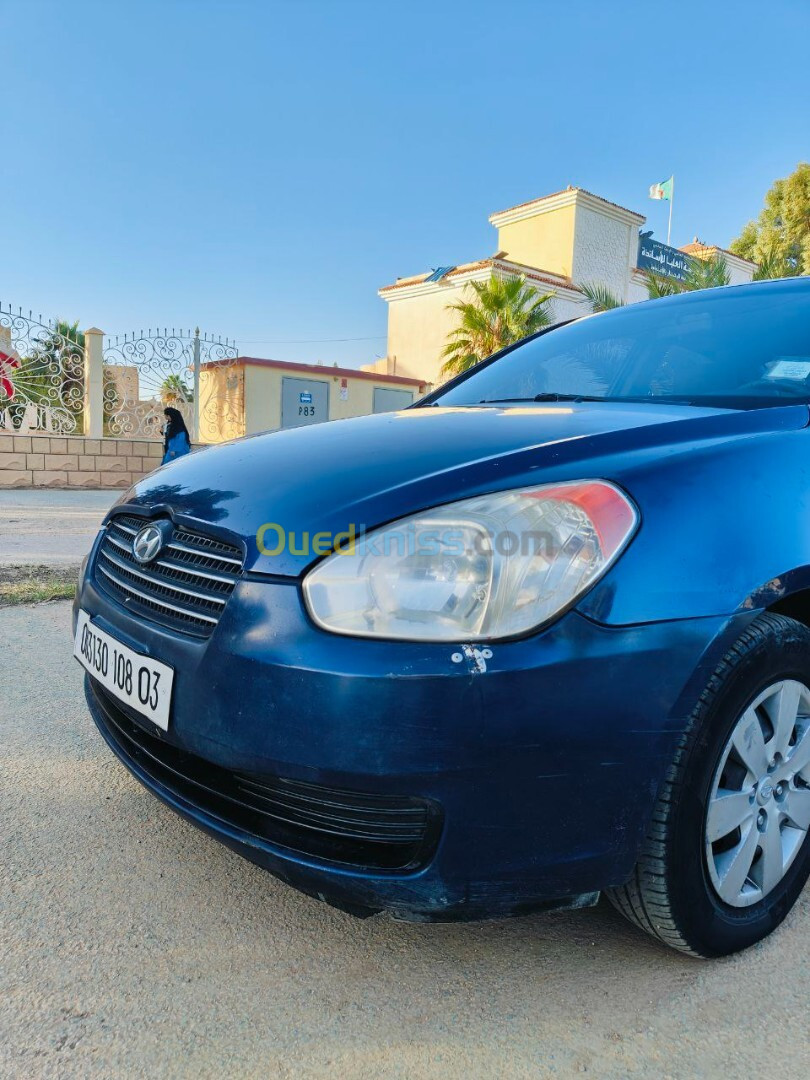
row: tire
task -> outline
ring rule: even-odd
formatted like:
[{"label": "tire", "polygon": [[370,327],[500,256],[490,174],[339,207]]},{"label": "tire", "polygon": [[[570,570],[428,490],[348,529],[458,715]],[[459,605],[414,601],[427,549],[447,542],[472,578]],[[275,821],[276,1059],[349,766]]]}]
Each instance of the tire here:
[{"label": "tire", "polygon": [[[726,769],[741,775],[743,768],[729,740],[738,739],[744,715],[750,732],[750,716],[759,716],[767,758],[776,742],[766,743],[770,712],[750,709],[760,700],[776,701],[774,687],[790,679],[810,688],[810,628],[782,615],[766,613],[757,616],[716,668],[694,710],[660,790],[633,875],[627,885],[605,891],[610,901],[627,919],[668,946],[695,957],[712,958],[737,952],[763,939],[781,923],[794,904],[810,874],[810,830],[805,833],[780,811],[774,796],[782,787],[761,778],[748,793],[745,780],[738,781],[753,810],[745,820],[760,831],[750,843],[760,845],[763,831],[772,828],[780,854],[783,844],[792,851],[780,878],[764,876],[765,850],[758,847],[740,893],[730,902],[721,897],[717,867],[724,854],[715,857],[708,826],[718,797],[730,783]],[[799,698],[796,722],[780,766],[769,760],[768,772],[780,769],[788,776],[790,757],[806,729],[810,740],[810,690]],[[804,816],[810,796],[810,767],[800,767],[810,742],[793,762],[800,766],[789,783],[789,793],[797,790]],[[747,824],[717,845],[730,844],[729,859],[742,849]],[[781,840],[790,826],[789,840]],[[780,706],[771,710],[778,717]]]}]

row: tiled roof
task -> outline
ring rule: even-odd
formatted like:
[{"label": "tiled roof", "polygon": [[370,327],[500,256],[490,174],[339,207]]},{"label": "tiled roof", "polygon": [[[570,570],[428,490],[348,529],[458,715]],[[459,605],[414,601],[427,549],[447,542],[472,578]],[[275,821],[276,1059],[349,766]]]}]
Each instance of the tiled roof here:
[{"label": "tiled roof", "polygon": [[[488,258],[456,267],[442,278],[442,281],[489,267],[505,269],[520,274],[530,280],[560,288],[564,288],[574,291],[579,291],[570,279],[556,275],[539,273],[531,268],[502,259]],[[430,275],[426,273],[401,279],[393,284],[383,287],[379,291],[384,293],[424,283]]]},{"label": "tiled roof", "polygon": [[575,187],[569,186],[568,188],[534,199],[509,207],[504,210],[497,211],[490,216],[493,217],[516,210],[523,209],[570,192],[580,192],[616,208],[639,218],[643,219],[644,215],[606,199],[580,187]]},{"label": "tiled roof", "polygon": [[302,372],[327,377],[337,377],[370,380],[378,384],[385,383],[414,386],[428,386],[425,380],[385,374],[378,374],[371,372],[334,366],[301,363],[243,356],[234,359],[211,361],[201,365],[203,369],[222,366],[229,368],[238,365],[270,368],[293,372]]},{"label": "tiled roof", "polygon": [[548,272],[538,272],[533,269],[522,264],[515,263],[507,259],[494,259],[489,261],[495,266],[519,273],[528,279],[577,292],[581,291],[570,278]]},{"label": "tiled roof", "polygon": [[720,252],[747,263],[753,266],[757,266],[758,264],[729,250],[716,245],[709,245],[698,242],[695,242],[682,246],[679,250],[687,254],[695,254],[699,252]]}]

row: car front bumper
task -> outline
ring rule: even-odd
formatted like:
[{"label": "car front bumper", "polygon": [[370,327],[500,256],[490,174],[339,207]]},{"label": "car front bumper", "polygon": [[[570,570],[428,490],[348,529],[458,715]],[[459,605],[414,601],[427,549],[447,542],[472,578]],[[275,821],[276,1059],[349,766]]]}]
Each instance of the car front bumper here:
[{"label": "car front bumper", "polygon": [[579,904],[628,879],[662,778],[696,700],[722,652],[755,613],[618,628],[601,626],[573,611],[536,637],[492,646],[492,656],[466,655],[459,646],[359,640],[324,633],[310,624],[296,582],[243,579],[236,588],[212,636],[204,641],[170,631],[134,615],[100,591],[89,574],[82,582],[76,602],[103,628],[134,649],[175,667],[175,687],[168,733],[141,722],[149,739],[163,738],[170,749],[225,772],[359,794],[357,798],[413,800],[432,809],[422,853],[400,868],[363,865],[325,847],[317,853],[252,827],[249,820],[211,802],[118,735],[102,700],[88,681],[88,703],[97,724],[115,753],[142,783],[194,824],[300,890],[359,914],[387,910],[402,918],[424,920],[497,917],[543,907]]}]

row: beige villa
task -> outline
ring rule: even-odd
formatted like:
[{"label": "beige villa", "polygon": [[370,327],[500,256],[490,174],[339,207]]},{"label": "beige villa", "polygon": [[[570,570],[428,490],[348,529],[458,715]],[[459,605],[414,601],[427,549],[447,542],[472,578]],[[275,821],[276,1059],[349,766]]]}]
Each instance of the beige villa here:
[{"label": "beige villa", "polygon": [[569,188],[492,214],[488,220],[497,230],[496,254],[478,261],[401,278],[378,291],[388,305],[388,341],[386,357],[363,370],[436,383],[441,382],[441,351],[457,318],[447,305],[469,296],[468,282],[487,280],[492,274],[523,277],[541,292],[552,294],[553,316],[561,320],[586,312],[579,284],[604,284],[627,304],[646,299],[645,279],[639,267],[642,251],[648,256],[652,245],[657,258],[674,264],[685,255],[705,258],[721,252],[728,263],[732,285],[752,280],[756,265],[729,252],[697,242],[677,250],[645,239],[649,235],[640,233],[646,217],[578,187]]}]

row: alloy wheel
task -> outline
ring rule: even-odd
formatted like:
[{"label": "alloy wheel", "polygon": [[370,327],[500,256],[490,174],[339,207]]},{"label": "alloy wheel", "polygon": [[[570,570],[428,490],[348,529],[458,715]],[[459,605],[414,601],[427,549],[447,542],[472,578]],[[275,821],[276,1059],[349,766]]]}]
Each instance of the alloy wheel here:
[{"label": "alloy wheel", "polygon": [[738,719],[725,746],[713,781],[706,812],[704,834],[706,864],[715,892],[725,904],[741,909],[761,901],[782,881],[810,830],[810,688],[796,680],[784,680],[774,683],[758,695]]}]

